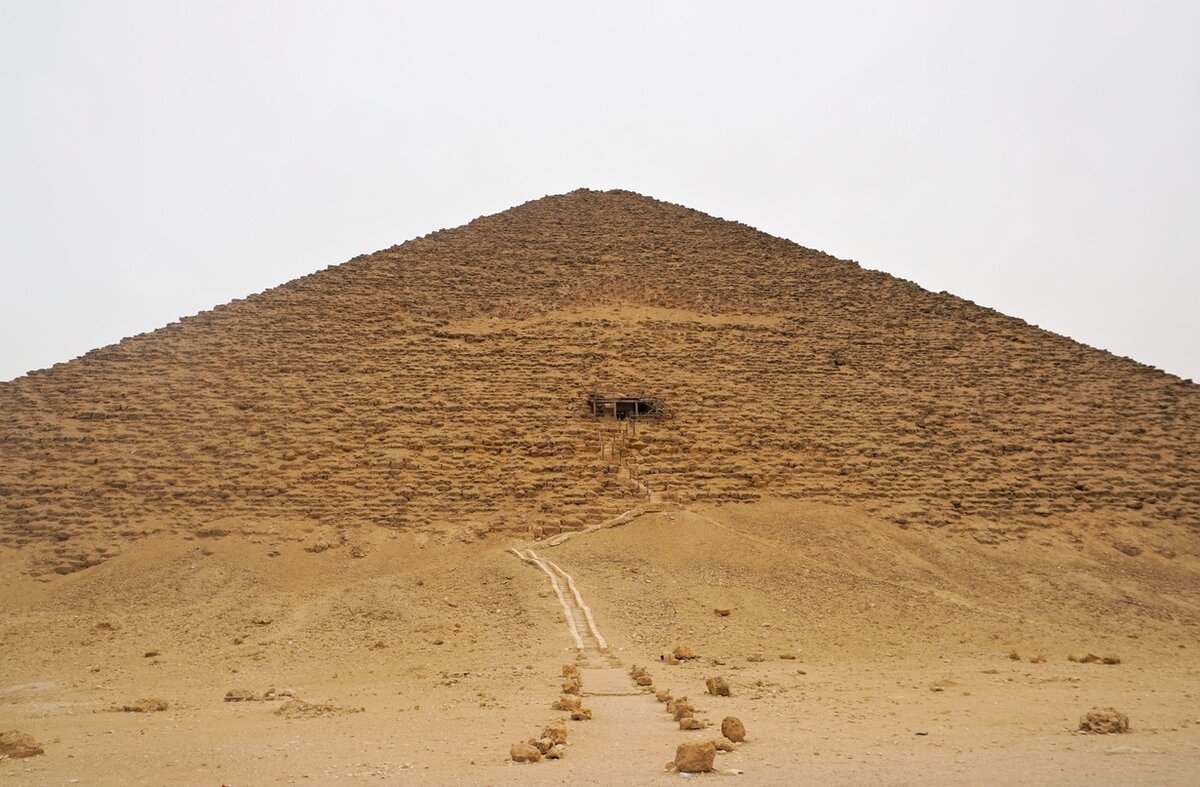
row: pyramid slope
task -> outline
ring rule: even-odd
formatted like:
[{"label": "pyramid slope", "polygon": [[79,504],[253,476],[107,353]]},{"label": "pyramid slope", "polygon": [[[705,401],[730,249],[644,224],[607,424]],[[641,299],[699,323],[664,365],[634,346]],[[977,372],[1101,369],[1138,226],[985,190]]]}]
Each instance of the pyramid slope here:
[{"label": "pyramid slope", "polygon": [[[1200,389],[1191,383],[1051,334],[1004,315],[692,210],[625,192],[579,191],[536,201],[354,260],[0,386],[0,538],[10,546],[31,545],[30,572],[68,572],[102,561],[127,539],[162,531],[271,533],[281,528],[350,528],[367,525],[464,533],[498,530],[540,535],[582,527],[631,508],[646,491],[678,502],[755,500],[766,494],[853,506],[906,527],[938,527],[989,543],[1027,536],[1039,527],[1106,528],[1120,545],[1131,527],[1196,527],[1200,520]],[[652,390],[667,403],[672,417],[626,430],[585,416],[586,392]]]}]

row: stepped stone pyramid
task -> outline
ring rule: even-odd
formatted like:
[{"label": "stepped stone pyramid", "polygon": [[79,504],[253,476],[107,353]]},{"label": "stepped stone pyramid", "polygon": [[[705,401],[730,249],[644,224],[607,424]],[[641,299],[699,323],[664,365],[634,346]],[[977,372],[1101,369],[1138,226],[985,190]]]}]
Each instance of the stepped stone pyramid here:
[{"label": "stepped stone pyramid", "polygon": [[[852,507],[905,527],[936,528],[993,543],[1026,536],[1040,528],[1200,527],[1200,391],[1193,383],[1052,334],[1005,315],[700,212],[627,192],[582,190],[535,201],[348,262],[0,385],[0,537],[7,546],[28,545],[30,573],[71,572],[106,559],[127,540],[158,532],[268,532],[373,526],[454,533],[500,531],[542,536],[594,524],[634,507],[645,495],[689,505],[783,496]],[[593,392],[654,394],[669,417],[632,423],[593,418],[586,401]]]}]

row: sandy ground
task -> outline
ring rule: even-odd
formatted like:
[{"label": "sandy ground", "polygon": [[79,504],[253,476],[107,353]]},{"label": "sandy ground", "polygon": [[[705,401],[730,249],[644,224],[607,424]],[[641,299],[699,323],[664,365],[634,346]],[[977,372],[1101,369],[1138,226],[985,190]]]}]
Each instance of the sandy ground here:
[{"label": "sandy ground", "polygon": [[[13,784],[335,784],[352,782],[514,784],[668,784],[689,778],[663,770],[680,741],[713,738],[714,729],[683,733],[648,694],[586,696],[588,685],[613,677],[587,668],[647,666],[657,686],[689,697],[718,728],[724,715],[739,716],[748,730],[747,742],[717,759],[718,774],[693,777],[709,783],[1196,783],[1200,778],[1200,563],[1188,532],[1156,534],[1175,556],[1117,553],[1105,538],[1054,533],[993,545],[942,533],[909,531],[849,508],[770,500],[650,513],[622,526],[535,548],[574,576],[611,648],[609,659],[583,653],[585,703],[594,719],[571,723],[565,758],[521,766],[508,760],[509,745],[533,736],[556,717],[561,665],[578,659],[546,576],[505,552],[512,538],[449,539],[362,528],[316,552],[299,540],[165,535],[143,539],[103,564],[64,576],[30,578],[20,549],[0,551],[0,729],[30,734],[46,748],[43,756],[0,760],[0,780]],[[1132,731],[1121,736],[1079,734],[1079,717],[1094,706],[1112,706],[1130,715]],[[277,714],[289,698],[227,703],[231,689],[263,694],[269,689],[312,703],[299,718]],[[659,659],[677,644],[688,644],[700,658],[673,666]],[[706,696],[705,677],[727,677],[733,697]],[[166,700],[166,711],[138,713],[117,709],[150,698]],[[1088,654],[1120,658],[1119,665],[1068,660]]]}]

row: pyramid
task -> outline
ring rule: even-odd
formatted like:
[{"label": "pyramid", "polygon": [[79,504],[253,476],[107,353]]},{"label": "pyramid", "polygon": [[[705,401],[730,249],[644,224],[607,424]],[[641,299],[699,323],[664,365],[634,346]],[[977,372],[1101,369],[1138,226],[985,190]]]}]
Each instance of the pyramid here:
[{"label": "pyramid", "polygon": [[[640,505],[711,504],[785,497],[852,507],[905,528],[936,529],[995,545],[1049,528],[1117,532],[1130,527],[1197,528],[1200,518],[1200,389],[1188,381],[1072,341],[946,293],[938,293],[738,224],[626,191],[577,191],[534,201],[338,265],[0,386],[0,540],[28,548],[30,574],[68,573],[102,562],[131,540],[156,533],[246,534],[382,527],[473,537],[493,531],[541,538],[595,524]],[[653,398],[662,417],[619,420],[594,416],[587,401],[597,394]]]}]

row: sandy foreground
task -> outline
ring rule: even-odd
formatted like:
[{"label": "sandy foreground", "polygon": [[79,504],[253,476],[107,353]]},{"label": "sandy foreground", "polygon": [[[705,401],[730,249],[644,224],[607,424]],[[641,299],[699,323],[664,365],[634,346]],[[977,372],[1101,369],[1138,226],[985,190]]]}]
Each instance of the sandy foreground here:
[{"label": "sandy foreground", "polygon": [[[143,539],[101,565],[64,576],[30,578],[21,549],[0,551],[0,729],[31,734],[46,750],[41,756],[0,760],[0,782],[13,785],[449,783],[483,784],[874,783],[894,784],[1097,783],[1196,784],[1200,779],[1200,564],[1188,532],[1156,534],[1165,551],[1128,556],[1086,533],[1067,536],[1051,528],[1020,541],[990,545],[933,531],[913,532],[847,508],[766,501],[650,513],[622,526],[581,535],[555,547],[525,541],[572,575],[610,649],[577,653],[547,576],[506,551],[513,539],[450,533],[417,535],[369,527],[339,534],[235,532],[211,539],[180,532]],[[509,760],[509,745],[535,736],[553,720],[565,662],[581,666],[590,721],[571,721],[564,759],[519,765]],[[748,740],[716,758],[716,774],[687,776],[664,770],[681,741],[712,739],[729,714],[744,721]],[[712,727],[686,733],[625,674],[633,664],[647,666],[657,688],[688,696]],[[1082,713],[1107,705],[1129,714],[1129,734],[1095,735],[1077,732]],[[699,657],[673,666],[659,658],[682,643]],[[726,677],[732,697],[707,696],[705,678]],[[165,711],[123,711],[146,700],[166,701]],[[266,700],[225,701],[228,692],[271,696]]]}]

